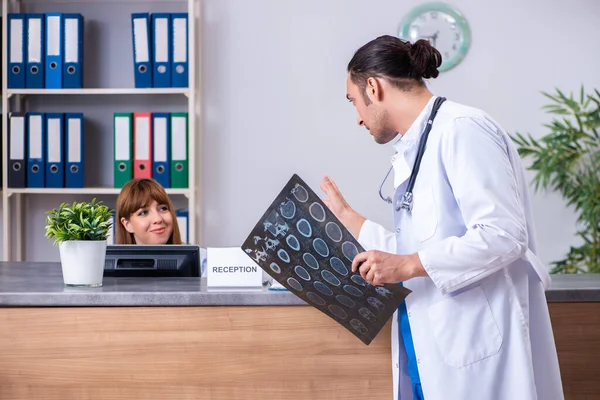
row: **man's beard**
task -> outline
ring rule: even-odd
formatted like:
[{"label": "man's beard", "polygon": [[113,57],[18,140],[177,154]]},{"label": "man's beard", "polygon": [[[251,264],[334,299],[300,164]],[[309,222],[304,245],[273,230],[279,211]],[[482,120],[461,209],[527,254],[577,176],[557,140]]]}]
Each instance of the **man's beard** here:
[{"label": "man's beard", "polygon": [[385,144],[389,142],[394,139],[397,135],[396,130],[392,126],[387,110],[383,109],[375,109],[373,112],[373,124],[369,128],[370,132],[374,139],[378,144]]}]

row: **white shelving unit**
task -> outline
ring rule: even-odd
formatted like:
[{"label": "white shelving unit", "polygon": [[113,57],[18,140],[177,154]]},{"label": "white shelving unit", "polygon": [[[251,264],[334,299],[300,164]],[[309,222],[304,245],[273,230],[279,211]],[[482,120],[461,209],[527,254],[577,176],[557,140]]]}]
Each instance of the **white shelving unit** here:
[{"label": "white shelving unit", "polygon": [[135,95],[133,94],[142,95],[180,94],[188,96],[190,90],[186,88],[114,88],[109,88],[105,89],[101,88],[91,88],[87,89],[8,89],[7,94],[9,99],[13,95]]},{"label": "white shelving unit", "polygon": [[[188,111],[188,155],[189,187],[184,189],[166,189],[169,196],[184,196],[189,214],[189,243],[201,243],[198,226],[201,208],[198,203],[200,192],[200,153],[201,125],[199,121],[200,115],[199,42],[200,0],[120,0],[116,1],[102,0],[2,0],[2,164],[2,203],[3,261],[24,261],[24,236],[29,244],[33,238],[44,241],[44,231],[26,232],[27,211],[23,209],[26,196],[59,195],[61,201],[70,202],[75,195],[101,195],[117,196],[121,189],[112,187],[56,188],[8,188],[8,119],[11,112],[30,112],[24,105],[26,99],[50,96],[81,96],[87,99],[91,96],[102,97],[102,104],[110,108],[111,103],[117,101],[121,108],[132,99],[131,105],[140,108],[133,99],[138,99],[142,96],[150,96],[155,99],[159,96],[165,96],[165,104],[169,104],[169,98],[180,95],[187,98],[187,110],[183,109],[177,111]],[[164,8],[178,3],[179,11],[186,7],[188,14],[188,47],[189,88],[135,88],[132,77],[129,87],[86,88],[86,53],[100,50],[84,48],[84,89],[7,89],[8,68],[7,43],[8,20],[7,15],[12,12],[30,12],[29,6],[35,6],[35,12],[50,12],[61,6],[78,7],[86,10],[84,25],[93,18],[95,10],[104,9],[111,13],[119,12],[126,13],[122,8],[125,4],[134,5],[139,9],[141,5],[147,6],[146,12],[151,12],[158,7]],[[113,132],[102,131],[102,140],[113,140]],[[63,112],[81,112],[75,107],[67,104]],[[121,38],[129,42],[128,50],[132,52],[131,35]],[[133,65],[120,63],[118,68],[128,68],[133,72]],[[113,163],[106,159],[107,164],[97,168],[113,168]],[[86,163],[85,168],[87,174],[92,167]],[[124,111],[114,107],[113,112]],[[45,112],[44,108],[35,111]],[[46,6],[52,8],[45,11]]]},{"label": "white shelving unit", "polygon": [[[91,188],[13,188],[9,188],[6,190],[9,197],[13,194],[83,194],[90,195],[88,194],[109,195],[118,195],[121,189],[117,188],[89,187]],[[167,188],[166,191],[168,195],[183,195],[189,198],[191,191],[190,189],[177,189]]]}]

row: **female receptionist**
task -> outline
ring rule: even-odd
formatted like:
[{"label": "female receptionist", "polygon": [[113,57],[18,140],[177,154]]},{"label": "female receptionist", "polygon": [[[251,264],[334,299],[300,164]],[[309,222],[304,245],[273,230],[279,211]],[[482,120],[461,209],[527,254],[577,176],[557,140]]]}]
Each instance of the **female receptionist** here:
[{"label": "female receptionist", "polygon": [[172,203],[163,187],[153,179],[132,179],[122,189],[117,200],[115,229],[116,233],[116,244],[144,244],[148,245],[169,244],[182,244],[180,233],[174,208]]}]

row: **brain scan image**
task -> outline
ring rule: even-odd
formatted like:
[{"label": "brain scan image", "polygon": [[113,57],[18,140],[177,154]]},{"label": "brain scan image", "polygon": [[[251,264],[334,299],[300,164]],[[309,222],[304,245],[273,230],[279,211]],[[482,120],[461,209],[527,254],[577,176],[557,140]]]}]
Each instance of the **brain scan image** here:
[{"label": "brain scan image", "polygon": [[376,315],[368,309],[363,307],[358,310],[359,313],[362,317],[370,322],[375,322],[376,320]]},{"label": "brain scan image", "polygon": [[329,263],[330,261],[331,268],[340,275],[345,276],[347,276],[349,272],[347,267],[344,264],[342,260],[336,257],[331,257]]},{"label": "brain scan image", "polygon": [[298,251],[300,250],[300,244],[298,240],[295,236],[290,234],[286,238],[286,242],[291,249]]},{"label": "brain scan image", "polygon": [[368,328],[360,321],[356,319],[352,319],[350,322],[351,327],[356,330],[362,334],[366,334],[368,332]]},{"label": "brain scan image", "polygon": [[328,283],[333,286],[340,286],[341,282],[334,274],[327,270],[322,270],[321,273],[322,278]]},{"label": "brain scan image", "polygon": [[329,249],[326,243],[323,239],[319,238],[315,238],[313,241],[313,247],[316,252],[323,257],[328,257],[329,253]]},{"label": "brain scan image", "polygon": [[309,222],[305,219],[301,219],[297,222],[296,227],[299,233],[303,236],[309,238],[312,236],[312,228]]},{"label": "brain scan image", "polygon": [[336,298],[336,300],[345,306],[349,308],[351,308],[355,307],[356,303],[353,300],[348,297],[344,295],[337,295]]},{"label": "brain scan image", "polygon": [[326,296],[333,296],[334,293],[333,290],[323,283],[319,281],[315,282],[314,281],[314,286],[316,290],[317,290],[322,294]]},{"label": "brain scan image", "polygon": [[311,279],[310,275],[307,271],[306,269],[305,269],[301,266],[296,266],[295,269],[296,274],[301,278],[306,281],[310,281]]},{"label": "brain scan image", "polygon": [[338,224],[334,222],[328,222],[325,227],[325,231],[328,237],[335,242],[339,242],[342,240],[343,236],[342,231]]},{"label": "brain scan image", "polygon": [[386,298],[390,298],[394,295],[389,290],[383,287],[376,287],[375,289],[378,294]]},{"label": "brain scan image", "polygon": [[346,319],[348,316],[348,315],[344,309],[337,305],[333,304],[332,304],[328,306],[328,309],[336,316],[342,319]]},{"label": "brain scan image", "polygon": [[281,268],[274,262],[270,264],[270,266],[271,270],[277,274],[280,274],[281,272]]},{"label": "brain scan image", "polygon": [[342,252],[346,259],[350,261],[351,262],[353,261],[355,256],[359,253],[357,247],[354,243],[350,242],[344,242],[342,245]]},{"label": "brain scan image", "polygon": [[369,297],[367,300],[368,304],[369,304],[373,307],[379,310],[383,310],[385,307],[385,305],[378,299],[374,297]]},{"label": "brain scan image", "polygon": [[347,293],[355,297],[360,297],[364,296],[364,293],[359,289],[354,286],[350,285],[344,285],[343,290]]},{"label": "brain scan image", "polygon": [[292,200],[288,200],[280,206],[280,212],[283,217],[287,219],[291,219],[295,216],[296,208],[295,204]]},{"label": "brain scan image", "polygon": [[298,291],[304,290],[303,289],[303,288],[299,281],[294,278],[288,278],[287,283],[294,289]]},{"label": "brain scan image", "polygon": [[304,263],[309,267],[315,270],[319,270],[319,264],[315,257],[310,253],[304,253],[303,258]]},{"label": "brain scan image", "polygon": [[362,276],[358,275],[353,275],[351,278],[352,282],[364,287],[370,286],[370,284],[363,279]]},{"label": "brain scan image", "polygon": [[298,175],[293,175],[264,213],[247,237],[242,246],[243,251],[270,276],[290,291],[290,295],[298,296],[317,310],[327,315],[364,343],[368,345],[378,334],[411,290],[395,284],[379,286],[372,286],[358,274],[351,271],[351,264],[355,256],[365,250],[328,208],[314,191]]},{"label": "brain scan image", "polygon": [[324,299],[318,295],[312,292],[307,292],[306,295],[309,300],[314,303],[321,306],[327,305]]},{"label": "brain scan image", "polygon": [[309,196],[308,192],[304,186],[300,184],[296,184],[290,191],[298,201],[302,203],[306,202],[308,200]]},{"label": "brain scan image", "polygon": [[318,203],[312,203],[309,209],[310,214],[316,221],[321,222],[325,221],[326,216],[325,211],[323,206],[322,206]]},{"label": "brain scan image", "polygon": [[278,257],[279,255],[280,260],[284,261],[285,263],[289,263],[290,261],[290,257],[286,250],[282,249],[279,249],[277,252]]}]

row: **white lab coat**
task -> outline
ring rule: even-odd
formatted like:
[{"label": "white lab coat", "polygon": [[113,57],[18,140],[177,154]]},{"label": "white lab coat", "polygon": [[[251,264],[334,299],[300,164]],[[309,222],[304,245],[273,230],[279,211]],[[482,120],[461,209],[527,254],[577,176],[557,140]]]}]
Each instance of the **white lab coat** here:
[{"label": "white lab coat", "polygon": [[[553,334],[544,292],[550,280],[546,267],[537,259],[531,206],[524,173],[519,156],[510,139],[497,123],[482,111],[447,100],[441,107],[433,124],[414,190],[414,202],[411,214],[393,209],[395,232],[391,232],[369,220],[363,225],[358,240],[367,249],[376,249],[401,254],[418,253],[429,277],[409,279],[403,284],[413,291],[406,300],[423,392],[426,400],[555,400],[564,398]],[[434,102],[435,96],[401,140],[393,144],[397,151],[393,158],[395,191],[394,204],[404,194],[418,147],[418,142]],[[406,352],[398,329],[397,312],[393,318],[392,341],[392,358],[394,399],[412,400],[411,385],[407,373]]]}]

